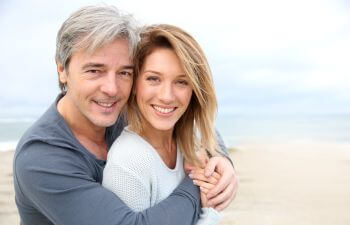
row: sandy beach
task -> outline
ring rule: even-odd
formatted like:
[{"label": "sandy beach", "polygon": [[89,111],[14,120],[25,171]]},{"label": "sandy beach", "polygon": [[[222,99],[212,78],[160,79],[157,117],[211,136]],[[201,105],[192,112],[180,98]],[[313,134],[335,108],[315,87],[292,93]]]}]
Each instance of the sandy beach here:
[{"label": "sandy beach", "polygon": [[[264,143],[243,145],[232,151],[231,154],[240,180],[239,191],[235,200],[223,213],[222,225],[293,225],[345,225],[350,224],[350,146],[326,143],[301,143],[268,144]],[[0,225],[15,225],[20,223],[14,201],[14,193],[12,183],[12,167],[13,151],[0,152]]]},{"label": "sandy beach", "polygon": [[19,219],[17,209],[15,205],[14,194],[13,184],[12,167],[12,163],[14,151],[8,151],[4,152],[0,152],[0,225],[19,225]]}]

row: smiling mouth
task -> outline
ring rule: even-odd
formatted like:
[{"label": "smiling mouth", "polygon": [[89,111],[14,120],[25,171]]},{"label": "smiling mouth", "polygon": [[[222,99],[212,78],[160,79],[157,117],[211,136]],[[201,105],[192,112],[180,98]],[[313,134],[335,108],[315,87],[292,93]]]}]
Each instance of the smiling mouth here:
[{"label": "smiling mouth", "polygon": [[158,112],[163,114],[167,114],[171,113],[175,111],[177,107],[165,107],[167,108],[163,107],[157,106],[156,105],[152,105],[153,108]]},{"label": "smiling mouth", "polygon": [[113,107],[116,103],[117,102],[108,102],[94,101],[96,104],[100,106],[105,108],[109,108]]}]

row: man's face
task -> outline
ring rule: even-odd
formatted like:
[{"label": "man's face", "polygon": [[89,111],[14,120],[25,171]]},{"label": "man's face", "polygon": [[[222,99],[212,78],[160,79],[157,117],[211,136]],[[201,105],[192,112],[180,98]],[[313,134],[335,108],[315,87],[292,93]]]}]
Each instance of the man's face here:
[{"label": "man's face", "polygon": [[67,84],[68,89],[63,101],[66,106],[63,114],[78,126],[90,126],[93,128],[104,128],[113,125],[116,121],[121,110],[127,101],[132,87],[133,66],[129,54],[128,41],[124,39],[117,39],[99,49],[91,55],[82,50],[77,50],[72,56],[68,68],[64,69],[62,65],[58,65],[58,69],[61,82]]}]

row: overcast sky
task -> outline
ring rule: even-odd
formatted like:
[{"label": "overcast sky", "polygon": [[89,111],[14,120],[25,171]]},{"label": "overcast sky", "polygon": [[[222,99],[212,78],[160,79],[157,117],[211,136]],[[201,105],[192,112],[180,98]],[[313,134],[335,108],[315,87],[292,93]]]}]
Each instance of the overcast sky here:
[{"label": "overcast sky", "polygon": [[[281,0],[203,1],[151,1],[116,0],[103,2],[115,5],[121,9],[133,14],[141,24],[166,23],[177,25],[192,33],[201,45],[206,53],[213,72],[218,96],[220,113],[257,114],[273,113],[284,114],[311,114],[350,113],[350,1],[330,0],[295,0],[285,1]],[[1,29],[0,44],[0,117],[21,116],[36,116],[52,103],[58,93],[57,76],[54,58],[56,33],[64,20],[77,8],[98,1],[68,0],[45,1],[41,0],[22,1],[18,0],[0,1],[0,25]]]}]

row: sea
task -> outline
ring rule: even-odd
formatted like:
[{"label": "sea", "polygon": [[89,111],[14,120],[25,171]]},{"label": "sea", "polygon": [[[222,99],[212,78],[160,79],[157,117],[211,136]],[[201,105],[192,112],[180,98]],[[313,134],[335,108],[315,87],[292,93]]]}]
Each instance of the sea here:
[{"label": "sea", "polygon": [[216,125],[219,131],[222,135],[226,145],[229,147],[234,147],[251,143],[276,143],[276,144],[301,142],[308,143],[328,143],[350,145],[350,114],[304,115],[306,114],[294,115],[274,115],[270,114],[258,115],[240,115],[226,114],[224,115],[219,115],[217,119]]},{"label": "sea", "polygon": [[[216,122],[216,126],[227,147],[235,147],[249,143],[281,143],[298,140],[301,141],[324,142],[350,145],[350,114],[324,115],[254,115],[229,114],[218,115]],[[37,118],[31,117],[29,118],[0,118],[0,151],[14,150],[20,138],[27,129],[34,123]]]}]

